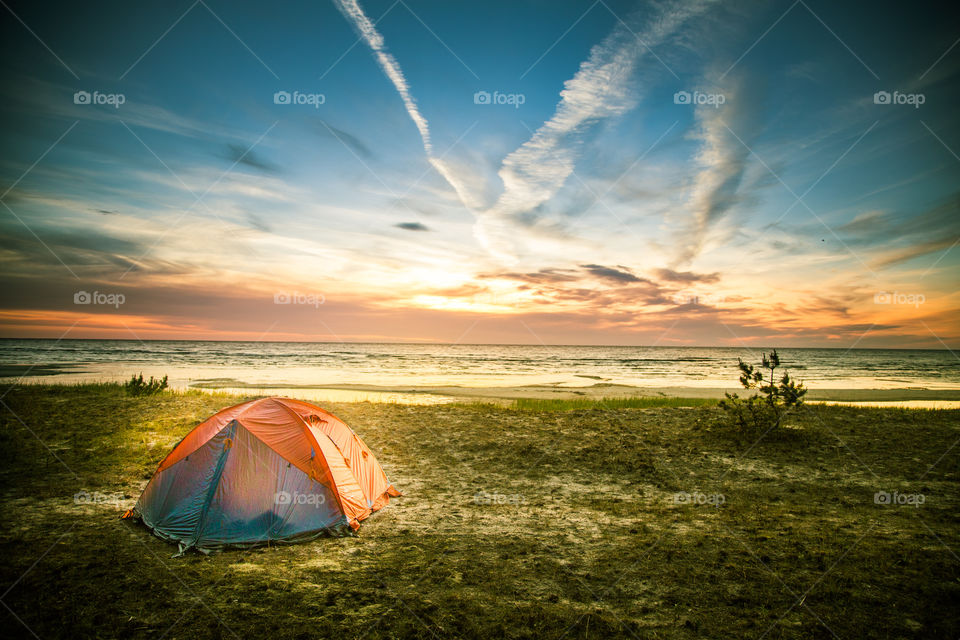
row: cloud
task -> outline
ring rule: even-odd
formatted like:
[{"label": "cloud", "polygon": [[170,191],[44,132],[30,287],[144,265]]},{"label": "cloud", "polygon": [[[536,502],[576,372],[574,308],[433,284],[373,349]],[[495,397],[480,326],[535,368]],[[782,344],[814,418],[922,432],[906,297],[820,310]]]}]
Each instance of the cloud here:
[{"label": "cloud", "polygon": [[402,222],[394,225],[395,227],[406,230],[411,231],[429,231],[430,229],[425,225],[419,222]]},{"label": "cloud", "polygon": [[493,254],[507,261],[513,261],[516,237],[514,226],[540,226],[540,214],[536,209],[555,196],[573,170],[584,134],[600,121],[623,114],[634,106],[630,80],[639,62],[653,47],[668,40],[685,21],[703,11],[710,2],[668,4],[660,13],[646,20],[646,28],[639,29],[639,12],[620,22],[602,42],[595,46],[576,74],[566,82],[553,116],[537,130],[529,140],[505,158],[498,173],[504,189],[493,205],[485,208],[484,188],[466,177],[470,172],[434,155],[428,121],[421,113],[399,64],[386,47],[384,39],[355,0],[335,0],[337,7],[353,26],[372,51],[380,68],[395,87],[409,116],[418,130],[429,162],[454,190],[461,203],[476,214],[478,221],[475,228],[475,236]]},{"label": "cloud", "polygon": [[701,252],[715,224],[744,198],[740,188],[751,152],[750,145],[760,131],[761,107],[760,90],[755,80],[749,85],[741,79],[730,76],[724,86],[715,85],[711,91],[723,94],[726,100],[721,108],[706,104],[697,106],[696,115],[698,130],[695,137],[702,142],[695,162],[701,167],[694,179],[687,205],[688,222],[683,235],[689,240],[681,247],[676,263],[681,264],[689,263]]},{"label": "cloud", "polygon": [[873,263],[873,267],[880,268],[887,267],[906,262],[915,258],[923,256],[931,253],[944,251],[951,248],[960,241],[960,237],[955,238],[947,238],[940,240],[933,240],[919,244],[915,244],[904,248],[888,252]]},{"label": "cloud", "polygon": [[598,278],[624,283],[649,282],[645,279],[638,277],[632,273],[625,267],[618,265],[619,268],[606,267],[601,265],[593,264],[585,264],[579,266]]},{"label": "cloud", "polygon": [[854,219],[838,228],[837,232],[859,234],[874,232],[881,227],[886,227],[889,223],[889,215],[883,211],[877,210],[872,210],[857,215]]},{"label": "cloud", "polygon": [[480,207],[480,200],[473,193],[467,181],[460,178],[452,164],[442,158],[434,157],[428,121],[421,113],[399,64],[392,54],[387,51],[384,39],[363,11],[356,0],[335,0],[336,5],[341,12],[351,23],[373,52],[379,66],[398,92],[409,116],[415,125],[420,135],[424,150],[430,163],[454,190],[462,203],[470,208]]},{"label": "cloud", "polygon": [[654,271],[659,279],[672,282],[689,283],[697,282],[710,283],[716,283],[719,279],[719,273],[705,274],[699,274],[692,272],[680,272],[665,268],[661,268]]},{"label": "cloud", "polygon": [[167,274],[181,271],[177,266],[148,255],[152,246],[148,238],[129,238],[111,234],[108,229],[78,226],[50,226],[33,223],[30,232],[16,222],[0,224],[0,270],[9,275],[22,274],[26,277],[41,279],[48,283],[61,282],[74,283],[71,271],[81,277],[111,273],[117,276],[135,263],[129,256],[139,256],[138,261],[153,274]]},{"label": "cloud", "polygon": [[277,173],[279,169],[276,165],[265,160],[251,149],[237,144],[228,144],[226,148],[225,156],[231,163],[240,164],[265,173]]},{"label": "cloud", "polygon": [[321,126],[316,127],[316,131],[321,135],[334,138],[347,146],[358,155],[366,159],[372,158],[373,154],[369,147],[365,144],[357,137],[339,128],[333,126],[326,122],[321,120],[320,122]]},{"label": "cloud", "polygon": [[408,114],[420,133],[424,148],[428,156],[432,155],[432,147],[427,120],[422,116],[410,91],[409,85],[398,63],[392,54],[387,51],[384,39],[360,7],[357,0],[335,0],[337,7],[355,28],[360,36],[372,50],[380,68],[397,90]]},{"label": "cloud", "polygon": [[199,120],[173,112],[150,101],[141,101],[129,95],[121,110],[92,108],[88,105],[79,105],[68,99],[78,88],[73,85],[66,85],[41,79],[32,75],[9,76],[0,91],[3,105],[32,114],[40,113],[72,120],[80,120],[118,124],[118,119],[135,130],[145,128],[199,140],[221,138],[245,140],[246,132],[224,126],[224,120],[210,121]]},{"label": "cloud", "polygon": [[674,4],[648,20],[638,35],[634,28],[639,21],[638,13],[631,16],[625,22],[621,21],[603,41],[592,48],[589,56],[572,78],[566,81],[553,116],[540,127],[529,140],[504,159],[499,175],[505,188],[494,206],[479,214],[476,232],[478,239],[491,251],[506,258],[515,252],[515,235],[511,230],[517,222],[553,197],[573,172],[584,134],[600,121],[621,115],[633,107],[635,101],[630,94],[630,80],[640,60],[654,47],[664,42],[687,20],[703,11],[707,2]]},{"label": "cloud", "polygon": [[869,211],[859,214],[849,222],[839,227],[838,232],[844,235],[847,242],[855,247],[865,246],[879,249],[872,257],[871,263],[874,268],[882,268],[899,264],[930,253],[947,250],[960,240],[960,192],[955,192],[920,211]]},{"label": "cloud", "polygon": [[258,215],[248,212],[246,216],[246,219],[250,227],[256,230],[266,233],[272,233],[273,231],[272,227]]},{"label": "cloud", "polygon": [[847,297],[834,297],[823,295],[817,295],[813,294],[806,298],[802,298],[795,310],[799,317],[808,317],[812,315],[837,315],[846,317],[850,315],[850,304],[854,301]]},{"label": "cloud", "polygon": [[533,284],[537,284],[567,282],[572,282],[580,279],[579,274],[575,271],[570,269],[554,268],[545,268],[536,272],[526,273],[509,272],[490,274],[481,274],[476,277],[486,279],[500,279],[513,280]]}]

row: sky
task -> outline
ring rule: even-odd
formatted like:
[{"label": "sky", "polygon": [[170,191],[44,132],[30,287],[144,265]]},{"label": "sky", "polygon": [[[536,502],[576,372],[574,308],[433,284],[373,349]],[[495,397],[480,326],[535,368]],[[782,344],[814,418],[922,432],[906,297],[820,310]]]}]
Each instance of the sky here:
[{"label": "sky", "polygon": [[443,2],[400,0],[260,3],[218,0],[180,0],[163,3],[52,3],[3,0],[0,102],[0,337],[751,346],[942,349],[959,347],[960,123],[960,30],[945,9],[889,1],[863,6],[808,0],[780,2]]}]

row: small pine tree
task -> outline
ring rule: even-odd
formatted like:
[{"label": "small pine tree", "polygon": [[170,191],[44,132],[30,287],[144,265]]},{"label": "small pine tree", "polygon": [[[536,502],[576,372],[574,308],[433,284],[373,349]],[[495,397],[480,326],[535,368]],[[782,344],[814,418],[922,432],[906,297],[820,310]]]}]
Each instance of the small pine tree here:
[{"label": "small pine tree", "polygon": [[782,364],[775,348],[770,354],[762,353],[762,361],[759,369],[738,358],[738,364],[741,374],[739,380],[744,389],[755,391],[752,395],[742,398],[735,393],[725,393],[726,399],[720,402],[719,406],[727,412],[735,425],[742,429],[753,429],[760,430],[778,426],[785,415],[803,404],[803,396],[808,392],[802,382],[796,383],[785,371],[777,383],[774,371]]},{"label": "small pine tree", "polygon": [[149,381],[145,381],[142,374],[132,376],[132,377],[124,386],[128,394],[136,396],[149,395],[155,395],[160,393],[168,387],[168,376],[165,375],[162,379],[155,379],[151,376]]}]

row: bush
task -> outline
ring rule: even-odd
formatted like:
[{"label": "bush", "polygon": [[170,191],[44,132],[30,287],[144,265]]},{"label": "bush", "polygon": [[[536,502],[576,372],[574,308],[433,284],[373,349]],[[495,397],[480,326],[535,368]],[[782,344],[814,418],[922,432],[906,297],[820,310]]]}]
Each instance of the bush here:
[{"label": "bush", "polygon": [[786,414],[803,405],[803,396],[808,392],[801,381],[798,385],[785,371],[777,384],[775,380],[775,369],[782,364],[775,348],[769,355],[763,353],[760,370],[738,358],[739,367],[741,374],[739,380],[744,389],[755,391],[753,395],[742,398],[735,394],[725,393],[726,399],[719,402],[719,406],[726,411],[734,425],[742,429],[766,430],[778,426]]},{"label": "bush", "polygon": [[145,381],[142,374],[132,376],[132,377],[124,386],[128,394],[136,396],[153,395],[159,394],[167,388],[168,384],[168,376],[165,375],[162,379],[155,379],[151,376],[149,381]]}]

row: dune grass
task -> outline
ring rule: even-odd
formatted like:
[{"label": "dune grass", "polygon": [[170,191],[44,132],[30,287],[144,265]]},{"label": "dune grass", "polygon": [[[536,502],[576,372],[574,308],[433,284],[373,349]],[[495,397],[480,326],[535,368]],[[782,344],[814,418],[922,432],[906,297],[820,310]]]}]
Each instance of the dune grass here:
[{"label": "dune grass", "polygon": [[[0,619],[6,637],[77,638],[556,638],[956,638],[960,630],[960,522],[960,410],[921,411],[810,406],[761,439],[728,431],[716,406],[606,407],[513,410],[488,405],[428,406],[364,403],[327,405],[364,437],[404,495],[364,522],[357,536],[172,559],[175,548],[118,516],[131,505],[165,454],[197,423],[241,397],[170,393],[130,398],[117,385],[13,388],[0,403]],[[876,493],[925,497],[917,506],[877,501]]]}]

